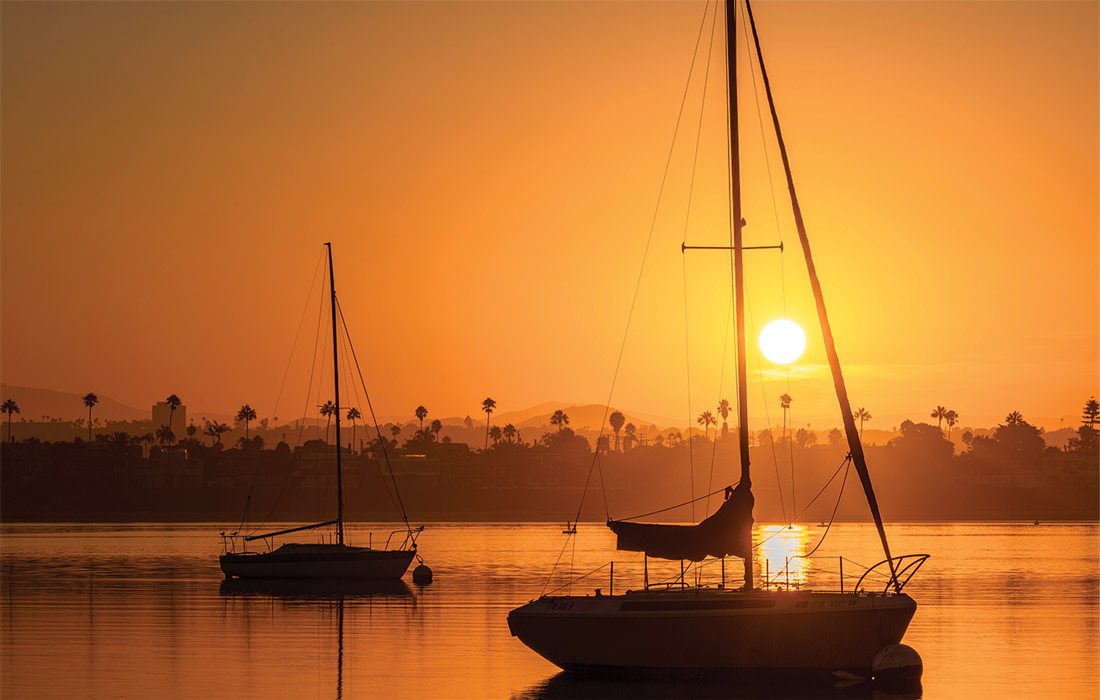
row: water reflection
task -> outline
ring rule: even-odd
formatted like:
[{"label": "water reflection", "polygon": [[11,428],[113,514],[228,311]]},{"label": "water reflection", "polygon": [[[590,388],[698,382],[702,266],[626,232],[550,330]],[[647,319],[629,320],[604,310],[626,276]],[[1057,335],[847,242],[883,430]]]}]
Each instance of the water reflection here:
[{"label": "water reflection", "polygon": [[805,525],[796,524],[792,525],[764,525],[756,527],[753,534],[756,546],[755,564],[762,581],[770,581],[770,585],[801,587],[807,583],[812,569],[812,560],[804,558],[807,552],[811,536],[811,530]]},{"label": "water reflection", "polygon": [[284,598],[290,601],[299,600],[337,600],[342,601],[349,598],[409,598],[415,600],[411,588],[402,580],[344,580],[338,579],[324,580],[268,579],[228,579],[221,582],[219,590],[224,595],[248,595]]},{"label": "water reflection", "polygon": [[575,699],[621,697],[647,699],[684,698],[729,698],[790,700],[813,699],[832,699],[915,700],[921,697],[920,689],[901,694],[887,692],[875,688],[869,683],[830,686],[789,684],[771,685],[748,684],[726,676],[638,677],[603,676],[562,672],[531,686],[514,697],[540,699],[570,698]]}]

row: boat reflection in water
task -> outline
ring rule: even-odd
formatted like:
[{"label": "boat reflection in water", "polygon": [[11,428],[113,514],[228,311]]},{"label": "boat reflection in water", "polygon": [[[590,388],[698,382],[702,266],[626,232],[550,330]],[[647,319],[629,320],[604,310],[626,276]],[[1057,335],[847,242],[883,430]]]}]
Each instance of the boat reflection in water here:
[{"label": "boat reflection in water", "polygon": [[714,698],[772,699],[795,700],[917,700],[922,694],[920,687],[897,693],[884,692],[867,683],[823,687],[819,684],[807,685],[747,685],[711,675],[702,675],[698,677],[654,678],[641,679],[630,676],[620,678],[603,675],[590,675],[561,672],[526,689],[518,697],[536,699],[600,699],[612,697],[626,697],[643,699]]},{"label": "boat reflection in water", "polygon": [[278,600],[289,606],[316,606],[319,610],[329,609],[336,618],[336,647],[335,698],[342,698],[344,687],[344,634],[345,606],[369,604],[378,599],[388,602],[415,605],[416,598],[410,588],[402,580],[306,579],[225,579],[220,584],[220,594],[229,598],[238,598],[247,603],[259,600]]}]

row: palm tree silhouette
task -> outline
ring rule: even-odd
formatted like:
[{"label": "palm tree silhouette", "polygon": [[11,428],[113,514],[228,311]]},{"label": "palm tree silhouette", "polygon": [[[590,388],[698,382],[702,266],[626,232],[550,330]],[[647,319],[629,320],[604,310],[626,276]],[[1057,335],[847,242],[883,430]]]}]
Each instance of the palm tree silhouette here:
[{"label": "palm tree silhouette", "polygon": [[721,399],[718,405],[717,410],[722,419],[722,435],[724,440],[728,434],[728,426],[727,419],[730,412],[730,405],[727,399]]},{"label": "palm tree silhouette", "polygon": [[630,450],[636,440],[636,426],[632,423],[628,423],[624,429],[625,434],[624,443],[624,449]]},{"label": "palm tree silhouette", "polygon": [[171,429],[167,426],[162,426],[156,430],[156,438],[162,447],[175,441],[175,436]]},{"label": "palm tree silhouette", "polygon": [[1013,411],[1006,417],[1005,421],[1007,425],[1017,425],[1022,424],[1025,422],[1022,414],[1018,411]]},{"label": "palm tree silhouette", "polygon": [[347,419],[351,422],[353,427],[352,438],[352,444],[355,445],[356,428],[357,426],[356,421],[362,418],[362,415],[359,409],[355,407],[350,407],[347,411],[346,415]]},{"label": "palm tree silhouette", "polygon": [[96,394],[92,393],[88,393],[83,398],[83,403],[88,409],[88,441],[92,442],[92,409],[98,402],[98,398]]},{"label": "palm tree silhouette", "polygon": [[558,432],[561,432],[563,428],[569,424],[569,417],[563,410],[559,409],[552,414],[550,421],[551,425],[557,426]]},{"label": "palm tree silhouette", "polygon": [[216,427],[216,422],[207,421],[203,427],[202,434],[211,438],[211,446],[213,446],[215,440],[220,440],[220,434]]},{"label": "palm tree silhouette", "polygon": [[490,421],[491,415],[497,404],[494,399],[487,397],[482,403],[482,410],[487,414],[485,449],[488,449],[489,435]]},{"label": "palm tree silhouette", "polygon": [[872,419],[872,415],[864,408],[860,406],[853,414],[853,418],[859,421],[860,425],[859,432],[860,438],[862,438],[863,423]]},{"label": "palm tree silhouette", "polygon": [[325,438],[325,443],[327,444],[329,432],[329,427],[331,418],[336,412],[335,404],[330,399],[318,407],[319,409],[320,415],[326,417]]},{"label": "palm tree silhouette", "polygon": [[257,415],[256,411],[248,404],[243,404],[235,416],[236,421],[245,423],[245,439],[248,440],[249,434],[249,427],[250,421],[256,419]]},{"label": "palm tree silhouette", "polygon": [[501,428],[497,426],[494,426],[490,429],[489,434],[494,445],[498,444],[502,438],[503,432]]},{"label": "palm tree silhouette", "polygon": [[958,412],[952,409],[945,412],[944,419],[947,425],[947,439],[950,440],[952,429],[958,422]]},{"label": "palm tree silhouette", "polygon": [[397,439],[401,432],[403,428],[399,425],[395,424],[390,427],[390,431],[396,445]]},{"label": "palm tree silhouette", "polygon": [[699,424],[704,425],[704,438],[707,439],[709,425],[718,423],[713,414],[708,410],[698,416],[697,421]]},{"label": "palm tree silhouette", "polygon": [[177,395],[171,394],[166,398],[165,402],[168,406],[170,410],[170,414],[168,428],[171,431],[175,411],[182,405],[182,401]]},{"label": "palm tree silhouette", "polygon": [[615,435],[615,451],[620,451],[620,447],[619,434],[625,422],[625,417],[620,411],[615,411],[610,415],[609,420]]},{"label": "palm tree silhouette", "polygon": [[428,411],[425,406],[419,405],[415,410],[415,415],[419,422],[419,429],[423,432],[423,424],[424,420],[428,414]]},{"label": "palm tree silhouette", "polygon": [[12,442],[11,423],[13,415],[22,412],[14,399],[6,399],[0,406],[0,413],[7,414],[8,432],[8,442]]},{"label": "palm tree silhouette", "polygon": [[946,418],[948,409],[941,405],[940,405],[935,408],[931,414],[932,418],[938,419],[937,426],[942,432],[942,423],[944,418]]},{"label": "palm tree silhouette", "polygon": [[517,434],[517,429],[512,423],[508,423],[502,428],[502,433],[506,441],[510,443],[513,442]]}]

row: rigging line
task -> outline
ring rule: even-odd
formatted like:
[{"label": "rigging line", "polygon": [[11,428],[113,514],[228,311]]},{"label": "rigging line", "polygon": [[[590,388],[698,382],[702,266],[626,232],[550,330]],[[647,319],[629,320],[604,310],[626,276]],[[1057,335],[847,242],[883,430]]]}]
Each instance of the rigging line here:
[{"label": "rigging line", "polygon": [[[733,317],[733,307],[731,302],[728,315],[726,313],[726,328],[724,332],[724,340],[720,366],[720,379],[718,389],[718,394],[721,401],[724,386],[725,360]],[[710,465],[707,487],[709,491],[713,486],[713,479],[718,441],[717,436],[712,446]],[[705,518],[709,513],[709,497],[708,496],[704,508]]]},{"label": "rigging line", "polygon": [[[558,556],[555,561],[545,582],[542,590],[540,593],[540,597],[546,594],[546,588],[549,584],[565,550],[569,543],[569,538],[576,534],[571,532],[564,542]],[[550,592],[560,590],[560,586]]]},{"label": "rigging line", "polygon": [[399,505],[402,517],[408,531],[412,530],[391,463],[369,395],[357,357],[347,326],[339,301],[337,300],[337,311],[351,350],[351,356],[354,362],[356,371],[363,389],[364,395],[379,441],[380,445]]},{"label": "rigging line", "polygon": [[294,338],[288,360],[280,385],[272,413],[273,417],[277,415],[279,406],[293,359],[294,353],[308,310],[317,278],[318,272],[323,268],[322,263],[324,259],[324,246],[318,259],[300,318]]},{"label": "rigging line", "polygon": [[300,463],[300,454],[297,449],[301,447],[308,413],[316,368],[317,352],[321,336],[321,326],[324,315],[324,295],[323,291],[324,283],[327,278],[327,269],[322,265],[321,289],[318,319],[315,335],[314,350],[310,365],[310,375],[305,394],[305,401],[295,445],[295,450],[287,476],[274,503],[265,517],[251,532],[254,533],[268,522],[280,504],[286,493],[289,483],[291,471]]},{"label": "rigging line", "polygon": [[[631,323],[636,306],[647,260],[656,226],[658,215],[666,186],[677,139],[701,42],[707,14],[706,5],[700,22],[697,38],[674,127],[672,139],[664,167],[653,213],[643,252],[642,260],[628,312],[627,317],[604,412],[597,439],[597,444],[606,431],[606,424],[617,379],[620,370]],[[597,462],[594,455],[589,472],[596,466]],[[582,492],[581,503],[582,508],[585,494]],[[579,520],[580,506],[577,511]],[[609,510],[605,508],[609,517]]]},{"label": "rigging line", "polygon": [[848,466],[845,470],[835,504],[828,524],[820,539],[810,552],[805,555],[795,555],[801,558],[808,558],[814,555],[824,542],[834,522],[844,491],[848,475],[851,468],[851,460],[849,457],[846,461]]},{"label": "rigging line", "polygon": [[[659,509],[638,515],[620,519],[619,522],[624,522],[643,518],[689,505],[695,501],[704,499],[725,491],[727,487],[723,487],[706,494],[697,497],[689,501],[685,501],[672,506]],[[727,488],[736,488],[737,484],[736,484]]]},{"label": "rigging line", "polygon": [[[689,228],[700,147],[710,69],[713,52],[717,13],[717,2],[712,14],[710,35],[706,62],[703,73],[703,81],[701,99],[688,193],[683,232],[683,239],[685,244]],[[692,498],[692,522],[696,519],[694,503],[694,451],[690,433],[693,416],[691,405],[690,352],[688,318],[689,305],[688,300],[686,256],[682,255],[685,315],[684,319],[687,392],[688,428],[690,494]],[[707,8],[705,6],[704,15],[705,20]]]}]

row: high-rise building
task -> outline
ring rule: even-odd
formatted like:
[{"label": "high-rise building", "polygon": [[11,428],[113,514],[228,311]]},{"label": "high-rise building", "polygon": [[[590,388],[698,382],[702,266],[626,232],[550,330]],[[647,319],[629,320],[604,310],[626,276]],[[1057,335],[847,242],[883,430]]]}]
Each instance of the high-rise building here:
[{"label": "high-rise building", "polygon": [[173,414],[169,406],[166,402],[161,401],[153,405],[152,410],[152,417],[154,425],[154,430],[164,426],[170,426],[172,431],[178,438],[183,436],[187,425],[186,405],[180,405]]}]

